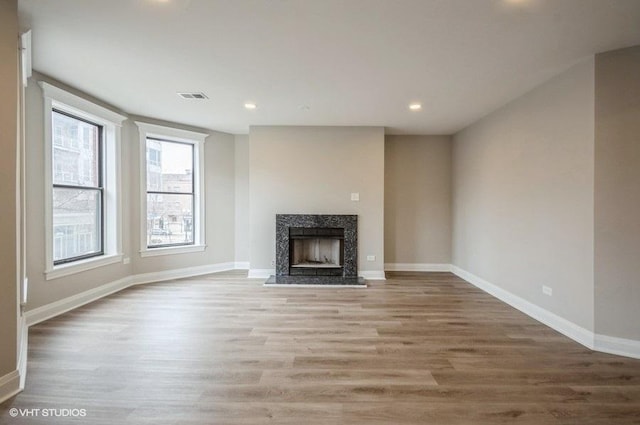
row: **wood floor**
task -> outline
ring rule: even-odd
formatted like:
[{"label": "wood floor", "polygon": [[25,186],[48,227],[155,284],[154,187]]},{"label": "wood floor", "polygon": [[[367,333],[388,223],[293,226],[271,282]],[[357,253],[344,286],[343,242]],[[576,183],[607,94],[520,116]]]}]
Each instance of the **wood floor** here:
[{"label": "wood floor", "polygon": [[[24,392],[0,406],[0,422],[10,424],[72,423],[93,424],[289,424],[294,425],[375,424],[640,424],[640,361],[590,351],[448,273],[397,274],[385,282],[371,282],[368,289],[302,288],[263,287],[260,281],[247,279],[235,272],[131,288],[30,328],[27,384]],[[86,409],[86,416],[77,418],[10,417],[9,408]]]}]

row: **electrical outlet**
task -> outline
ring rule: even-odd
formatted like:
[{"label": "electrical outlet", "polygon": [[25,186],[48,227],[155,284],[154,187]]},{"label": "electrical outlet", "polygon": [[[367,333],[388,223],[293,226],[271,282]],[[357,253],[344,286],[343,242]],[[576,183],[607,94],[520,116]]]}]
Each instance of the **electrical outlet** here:
[{"label": "electrical outlet", "polygon": [[359,198],[359,193],[351,193],[351,201],[357,201],[361,200]]},{"label": "electrical outlet", "polygon": [[376,258],[375,255],[368,255],[367,257],[367,261],[375,261]]},{"label": "electrical outlet", "polygon": [[543,294],[550,296],[552,296],[553,290],[552,292],[552,288],[544,285],[543,284],[542,289]]},{"label": "electrical outlet", "polygon": [[130,263],[130,259],[129,257],[125,257],[123,260],[123,264],[128,264]]}]

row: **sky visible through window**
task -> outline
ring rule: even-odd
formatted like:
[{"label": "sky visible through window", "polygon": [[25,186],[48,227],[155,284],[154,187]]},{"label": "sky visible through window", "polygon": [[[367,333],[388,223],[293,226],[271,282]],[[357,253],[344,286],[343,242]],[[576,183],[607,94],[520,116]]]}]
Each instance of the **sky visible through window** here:
[{"label": "sky visible through window", "polygon": [[192,153],[193,151],[192,146],[178,143],[163,143],[162,150],[163,159],[161,163],[163,174],[176,174],[185,173],[185,169],[192,169]]}]

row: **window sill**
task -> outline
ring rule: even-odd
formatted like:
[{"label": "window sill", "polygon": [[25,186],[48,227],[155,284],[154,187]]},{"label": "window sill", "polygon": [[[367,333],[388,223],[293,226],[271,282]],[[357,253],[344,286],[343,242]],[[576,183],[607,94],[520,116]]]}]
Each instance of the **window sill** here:
[{"label": "window sill", "polygon": [[153,248],[147,248],[140,251],[140,257],[149,257],[167,255],[180,254],[197,252],[201,252],[206,249],[206,245],[190,245],[186,246],[169,247]]},{"label": "window sill", "polygon": [[66,264],[55,266],[50,269],[45,271],[45,276],[46,280],[50,280],[79,273],[100,267],[121,262],[124,254],[110,254]]}]

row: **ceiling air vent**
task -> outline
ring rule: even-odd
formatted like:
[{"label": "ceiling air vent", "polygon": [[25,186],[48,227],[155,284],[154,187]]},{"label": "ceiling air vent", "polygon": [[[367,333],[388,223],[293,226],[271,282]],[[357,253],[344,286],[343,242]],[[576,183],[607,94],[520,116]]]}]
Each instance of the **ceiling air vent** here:
[{"label": "ceiling air vent", "polygon": [[186,99],[203,100],[208,99],[208,98],[204,93],[200,92],[180,92],[176,93],[182,98]]}]

